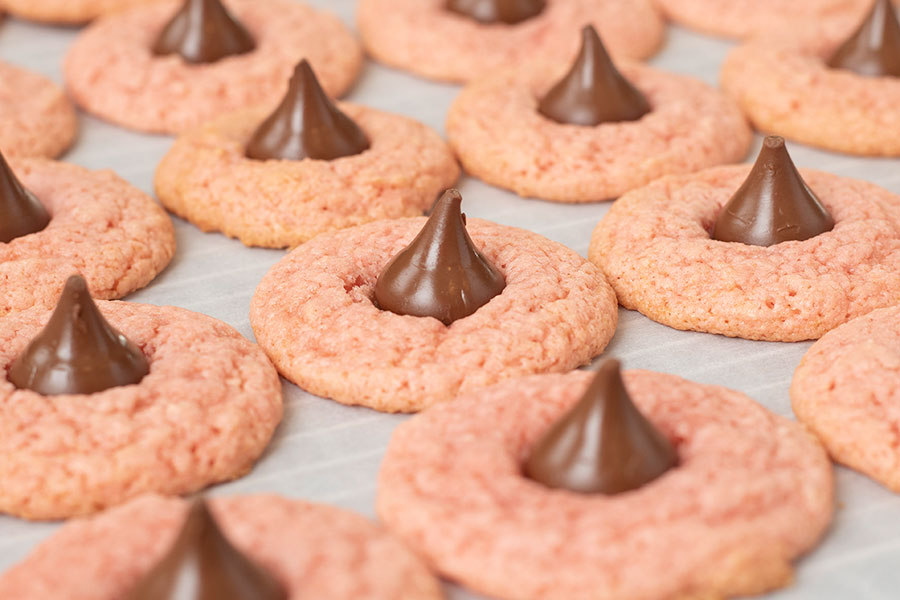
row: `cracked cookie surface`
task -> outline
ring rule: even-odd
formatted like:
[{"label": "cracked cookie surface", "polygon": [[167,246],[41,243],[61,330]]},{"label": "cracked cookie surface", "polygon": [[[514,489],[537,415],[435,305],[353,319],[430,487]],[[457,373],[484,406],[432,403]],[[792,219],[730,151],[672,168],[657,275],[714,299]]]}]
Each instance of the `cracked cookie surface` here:
[{"label": "cracked cookie surface", "polygon": [[255,160],[245,157],[245,147],[252,134],[269,113],[263,109],[250,109],[225,116],[179,137],[157,168],[155,179],[157,195],[166,207],[206,231],[220,231],[250,246],[294,247],[322,233],[381,219],[420,215],[433,204],[439,193],[456,183],[460,170],[450,149],[437,133],[412,119],[357,105],[339,103],[340,108],[363,129],[372,146],[361,154],[330,160]]},{"label": "cracked cookie surface", "polygon": [[[438,583],[418,559],[389,534],[360,515],[334,507],[270,495],[252,495],[209,500],[211,508],[228,539],[271,572],[286,586],[290,600],[438,600],[443,597]],[[149,495],[91,518],[70,522],[21,563],[0,577],[0,597],[21,600],[43,600],[65,589],[67,600],[119,600],[172,542],[188,507],[187,501]]]},{"label": "cracked cookie surface", "polygon": [[7,158],[14,156],[53,158],[61,154],[73,143],[78,127],[75,110],[62,88],[43,76],[0,61],[0,113],[4,116],[0,121],[0,149]]},{"label": "cracked cookie surface", "polygon": [[472,314],[447,326],[432,317],[403,316],[378,309],[372,301],[374,284],[387,262],[416,236],[426,221],[424,217],[380,221],[321,236],[292,251],[269,271],[258,287],[252,301],[250,319],[259,342],[284,376],[309,392],[348,404],[359,404],[387,412],[413,412],[452,398],[458,393],[524,374],[566,371],[589,362],[605,348],[616,328],[617,308],[613,291],[599,270],[570,249],[531,232],[473,218],[466,227],[476,246],[506,277],[506,289]]},{"label": "cracked cookie surface", "polygon": [[80,273],[86,280],[93,297],[103,299],[117,299],[145,286],[168,265],[175,252],[175,236],[171,219],[153,199],[110,171],[91,171],[75,165],[42,159],[11,159],[10,164],[23,185],[39,199],[51,215],[51,222],[44,230],[0,244],[0,316],[35,306],[53,307],[69,275]]},{"label": "cracked cookie surface", "polygon": [[155,133],[178,133],[227,112],[260,104],[275,103],[281,98],[297,62],[304,56],[310,61],[325,91],[338,97],[349,88],[361,70],[363,58],[360,44],[336,16],[290,0],[225,0],[227,7],[248,29],[256,41],[256,49],[246,54],[230,56],[210,64],[189,65],[178,55],[156,56],[150,51],[157,35],[181,4],[168,0],[136,7],[94,22],[80,34],[67,52],[63,70],[67,88],[74,101],[88,112],[124,127]]},{"label": "cracked cookie surface", "polygon": [[791,389],[792,406],[797,417],[818,435],[834,459],[875,479],[893,491],[900,493],[900,307],[892,307],[874,311],[837,328],[827,334],[809,349],[795,373]]},{"label": "cracked cookie surface", "polygon": [[689,77],[667,73],[648,67],[630,63],[618,65],[625,76],[648,98],[653,110],[637,121],[599,124],[591,127],[560,124],[539,113],[538,101],[569,67],[555,64],[496,74],[469,84],[454,101],[448,114],[446,127],[449,140],[468,173],[518,194],[554,201],[574,203],[609,200],[664,175],[690,172],[743,159],[753,138],[747,123],[734,101],[702,82]]},{"label": "cracked cookie surface", "polygon": [[670,327],[767,341],[799,341],[818,338],[846,321],[872,310],[900,303],[900,197],[873,184],[817,171],[801,169],[802,176],[837,222],[833,230],[804,241],[792,241],[764,247],[712,240],[709,233],[721,208],[747,178],[751,165],[716,167],[696,174],[664,178],[626,195],[616,202],[594,231],[588,257],[606,273],[622,304]]},{"label": "cracked cookie surface", "polygon": [[445,10],[445,0],[361,0],[358,7],[358,25],[367,50],[376,60],[430,78],[458,82],[467,81],[498,69],[513,68],[532,61],[536,55],[548,60],[569,61],[577,52],[580,29],[590,23],[596,27],[613,55],[634,58],[645,58],[656,52],[664,38],[665,28],[662,18],[649,0],[548,0],[546,8],[536,16],[516,25],[499,24],[485,25]]},{"label": "cracked cookie surface", "polygon": [[585,372],[533,376],[503,383],[435,407],[400,425],[393,435],[379,473],[377,511],[383,522],[443,575],[491,597],[527,600],[652,600],[717,599],[761,593],[790,583],[793,560],[816,544],[831,520],[833,509],[833,470],[822,447],[801,425],[774,414],[741,393],[714,386],[700,385],[675,376],[643,371],[625,371],[625,385],[637,405],[675,445],[680,464],[642,488],[616,495],[585,494],[549,489],[523,476],[521,465],[535,440],[581,397],[593,374]]},{"label": "cracked cookie surface", "polygon": [[29,390],[18,390],[6,378],[6,369],[45,324],[51,312],[38,308],[0,319],[0,481],[0,511],[30,519],[56,519],[90,513],[145,493],[183,494],[197,491],[213,483],[235,479],[245,474],[266,447],[282,415],[281,383],[275,370],[262,351],[225,323],[184,309],[122,302],[96,301],[105,318],[146,354],[151,370],[139,384],[112,388],[96,394],[45,396]]}]

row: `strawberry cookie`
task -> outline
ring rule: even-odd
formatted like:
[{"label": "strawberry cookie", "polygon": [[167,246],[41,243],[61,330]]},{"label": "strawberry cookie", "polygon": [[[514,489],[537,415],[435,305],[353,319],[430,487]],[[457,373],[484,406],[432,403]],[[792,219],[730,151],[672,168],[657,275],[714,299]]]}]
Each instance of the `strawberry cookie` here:
[{"label": "strawberry cookie", "polygon": [[831,19],[840,20],[855,19],[861,16],[871,4],[871,0],[726,0],[655,0],[665,16],[677,23],[708,34],[737,38],[745,38],[765,33],[775,28],[792,29]]},{"label": "strawberry cookie", "polygon": [[665,178],[625,195],[615,203],[594,231],[588,257],[605,271],[622,305],[672,327],[758,340],[795,341],[814,339],[858,315],[900,302],[900,197],[870,183],[812,170],[796,170],[782,138],[768,137],[755,165],[724,166],[689,175]]},{"label": "strawberry cookie", "polygon": [[828,333],[809,350],[795,373],[791,391],[793,409],[798,418],[817,434],[835,460],[868,475],[894,491],[900,493],[900,374],[900,307],[891,307],[874,311],[839,327]]},{"label": "strawberry cookie", "polygon": [[0,151],[7,156],[29,156],[53,158],[63,153],[73,143],[77,130],[77,119],[74,108],[61,88],[41,75],[27,71],[4,62],[0,62],[0,114],[4,115],[0,123]]},{"label": "strawberry cookie", "polygon": [[523,374],[565,371],[587,363],[604,349],[615,329],[617,314],[615,296],[600,271],[566,247],[528,231],[474,219],[467,221],[460,213],[461,195],[453,189],[442,195],[430,217],[384,220],[317,237],[294,250],[272,268],[259,285],[252,301],[250,319],[258,341],[284,376],[309,392],[345,403],[362,405],[388,412],[412,412],[452,398],[457,394]]},{"label": "strawberry cookie", "polygon": [[282,415],[281,385],[277,373],[260,349],[223,322],[178,308],[92,300],[81,276],[70,277],[53,312],[39,307],[0,319],[0,492],[0,511],[29,519],[59,519],[93,512],[145,493],[182,494],[245,475],[267,445]]},{"label": "strawberry cookie", "polygon": [[140,4],[152,2],[159,0],[2,0],[2,8],[14,16],[25,19],[53,24],[75,25],[87,22],[99,17]]},{"label": "strawberry cookie", "polygon": [[723,89],[736,100],[757,128],[809,145],[851,154],[871,156],[900,156],[900,139],[895,133],[900,125],[900,25],[890,0],[877,0],[864,20],[843,20],[761,37],[734,50],[725,61],[720,78]]},{"label": "strawberry cookie", "polygon": [[664,23],[650,0],[423,0],[361,0],[358,7],[358,25],[369,54],[383,63],[430,78],[458,82],[464,82],[498,69],[516,68],[538,55],[551,61],[568,61],[577,51],[577,32],[587,24],[594,24],[601,32],[615,56],[640,59],[650,56],[659,48],[664,36]]},{"label": "strawberry cookie", "polygon": [[416,557],[383,530],[359,515],[338,508],[270,495],[255,495],[193,502],[148,495],[94,517],[71,521],[23,561],[0,577],[0,597],[21,600],[42,600],[66,589],[66,600],[145,600],[163,598],[234,598],[235,589],[254,600],[439,600],[443,597],[439,584]]},{"label": "strawberry cookie", "polygon": [[336,96],[349,89],[362,66],[362,53],[358,42],[337,17],[292,0],[167,0],[143,5],[102,18],[87,28],[72,45],[65,59],[64,75],[71,97],[85,110],[122,126],[147,132],[178,133],[231,110],[277,101],[294,66],[304,56],[316,67],[326,92]]},{"label": "strawberry cookie", "polygon": [[106,299],[120,298],[148,284],[170,262],[175,250],[175,238],[171,220],[151,198],[109,171],[90,171],[74,165],[42,159],[13,159],[11,168],[0,156],[0,271],[0,278],[4,283],[0,296],[0,316],[36,305],[48,307],[54,304],[68,275],[81,272],[95,297]]},{"label": "strawberry cookie", "polygon": [[158,167],[155,179],[156,192],[164,206],[206,231],[220,231],[250,246],[294,247],[319,234],[380,219],[421,215],[441,192],[457,180],[460,170],[448,146],[435,132],[414,120],[357,105],[332,103],[323,90],[306,59],[297,66],[284,99],[275,110],[249,109],[229,114],[179,137]]},{"label": "strawberry cookie", "polygon": [[521,600],[565,599],[570,600],[653,600],[681,598],[721,598],[762,593],[790,583],[793,560],[813,547],[827,528],[833,513],[833,469],[819,443],[800,425],[776,415],[738,392],[645,371],[619,372],[616,361],[606,361],[596,374],[585,372],[529,376],[473,392],[425,412],[400,425],[392,437],[380,471],[377,510],[383,522],[442,575],[490,597]]},{"label": "strawberry cookie", "polygon": [[560,202],[584,202],[609,200],[667,174],[691,172],[707,167],[742,160],[750,145],[752,134],[736,103],[702,82],[635,64],[621,64],[621,72],[613,63],[593,27],[585,27],[580,54],[567,73],[559,63],[496,73],[467,85],[451,107],[446,126],[450,142],[467,172],[488,182],[520,194]]}]

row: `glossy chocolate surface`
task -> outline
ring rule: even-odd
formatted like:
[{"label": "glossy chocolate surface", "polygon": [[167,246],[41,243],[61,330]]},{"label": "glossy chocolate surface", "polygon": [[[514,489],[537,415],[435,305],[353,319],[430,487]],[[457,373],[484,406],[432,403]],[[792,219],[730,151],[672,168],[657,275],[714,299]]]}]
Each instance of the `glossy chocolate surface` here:
[{"label": "glossy chocolate surface", "polygon": [[57,305],[46,326],[31,342],[9,367],[8,378],[18,389],[28,389],[44,395],[75,394],[91,394],[115,387],[139,383],[149,371],[149,363],[141,350],[107,322],[90,296],[85,280],[78,274],[68,279]]},{"label": "glossy chocolate surface", "polygon": [[512,25],[517,24],[540,14],[546,8],[546,0],[448,0],[446,4],[447,10],[470,18],[484,24],[502,23]]},{"label": "glossy chocolate surface", "polygon": [[615,494],[636,489],[658,478],[678,463],[678,456],[671,443],[636,407],[625,388],[618,360],[607,360],[601,366],[582,399],[566,414],[549,428],[532,448],[524,467],[524,472],[527,477],[546,486],[587,494]]},{"label": "glossy chocolate surface", "polygon": [[864,76],[875,77],[889,76],[900,77],[900,25],[893,5],[890,0],[876,0],[873,7],[857,30],[834,53],[827,62],[830,68],[850,70]]},{"label": "glossy chocolate surface", "polygon": [[38,199],[22,185],[11,169],[4,157],[0,154],[0,218],[0,242],[7,243],[18,237],[41,231],[49,224],[51,217]]},{"label": "glossy chocolate surface", "polygon": [[447,325],[458,319],[468,316],[502,292],[506,284],[504,276],[476,247],[466,230],[465,216],[461,212],[461,195],[456,189],[446,191],[436,203],[428,220],[416,238],[387,264],[376,283],[374,292],[376,304],[379,308],[403,315],[430,316],[438,319]]},{"label": "glossy chocolate surface", "polygon": [[647,98],[617,70],[595,29],[591,26],[585,26],[582,32],[582,45],[579,53],[569,72],[539,101],[539,113],[559,123],[586,126],[595,126],[603,123],[636,121],[652,110]]},{"label": "glossy chocolate surface", "polygon": [[288,600],[287,592],[274,576],[236,549],[223,534],[204,501],[199,500],[192,505],[176,541],[161,560],[144,576],[126,596],[124,600]]},{"label": "glossy chocolate surface", "polygon": [[833,218],[805,182],[795,166],[786,148],[784,138],[769,135],[764,141],[758,158],[747,179],[721,210],[714,225],[711,237],[716,240],[760,246],[769,246],[788,241],[805,240],[832,230],[834,226]]},{"label": "glossy chocolate surface", "polygon": [[256,49],[256,43],[249,31],[231,15],[220,0],[185,0],[182,6],[158,36],[152,48],[154,54],[159,55],[180,54],[187,63],[203,64],[215,62],[226,57],[248,53]]},{"label": "glossy chocolate surface", "polygon": [[307,158],[319,160],[330,160],[362,153],[369,148],[369,140],[359,126],[338,108],[326,94],[319,83],[308,61],[304,59],[297,65],[285,97],[276,109],[259,127],[248,142],[246,149],[247,157],[259,160],[281,159],[286,160],[302,160]]}]

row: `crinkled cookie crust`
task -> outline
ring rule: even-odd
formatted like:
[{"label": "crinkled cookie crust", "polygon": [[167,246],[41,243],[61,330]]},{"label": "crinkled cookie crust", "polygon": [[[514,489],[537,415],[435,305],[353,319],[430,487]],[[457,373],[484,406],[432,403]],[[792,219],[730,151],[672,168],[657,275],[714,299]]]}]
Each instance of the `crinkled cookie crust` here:
[{"label": "crinkled cookie crust", "polygon": [[[233,543],[277,576],[288,590],[289,600],[438,600],[443,597],[438,583],[417,558],[391,536],[361,516],[333,507],[269,495],[255,495],[211,500],[211,506],[226,535]],[[0,597],[21,600],[41,600],[57,597],[60,589],[66,590],[65,600],[114,600],[122,598],[144,572],[150,569],[174,539],[188,503],[181,500],[147,496],[97,516],[71,522],[43,544],[22,563],[0,577]]]},{"label": "crinkled cookie crust", "polygon": [[792,560],[816,544],[833,515],[832,468],[822,447],[799,425],[772,413],[738,392],[694,383],[669,375],[633,370],[625,373],[626,386],[640,408],[675,443],[681,464],[639,490],[616,495],[585,495],[547,488],[522,476],[520,466],[537,437],[579,399],[593,374],[540,375],[507,382],[436,407],[399,426],[390,443],[380,471],[377,510],[384,523],[446,577],[491,597],[531,600],[710,600],[761,593],[790,582]]},{"label": "crinkled cookie crust", "polygon": [[900,127],[900,77],[865,77],[850,71],[827,68],[825,60],[853,30],[856,21],[841,21],[837,23],[783,35],[767,36],[741,46],[731,52],[723,65],[720,79],[723,89],[738,102],[742,109],[758,129],[817,147],[851,154],[869,156],[900,156],[900,137],[896,133]]},{"label": "crinkled cookie crust", "polygon": [[245,147],[252,134],[267,115],[268,110],[252,109],[229,115],[179,137],[157,169],[155,181],[157,195],[166,207],[206,231],[221,231],[249,246],[294,247],[322,233],[381,219],[420,215],[431,206],[440,192],[454,184],[459,175],[459,168],[449,147],[435,132],[414,120],[364,107],[341,103],[340,108],[360,125],[370,140],[371,148],[361,154],[328,161],[307,159],[302,161],[275,160],[261,161],[245,158]]},{"label": "crinkled cookie crust", "polygon": [[60,24],[77,25],[114,12],[122,10],[141,4],[160,0],[3,0],[2,9],[20,18],[53,24]]},{"label": "crinkled cookie crust", "polygon": [[283,94],[296,64],[304,57],[310,61],[323,87],[329,94],[337,96],[346,91],[356,78],[362,64],[361,46],[337,17],[292,0],[226,0],[226,5],[254,36],[257,46],[254,51],[208,64],[191,65],[176,54],[159,57],[150,52],[156,36],[177,9],[179,2],[163,1],[137,7],[96,21],[80,34],[66,55],[64,66],[65,81],[72,98],[85,110],[119,125],[142,131],[162,133],[178,133],[230,111],[260,104],[275,104]]},{"label": "crinkled cookie crust", "polygon": [[175,307],[160,307],[131,303],[98,301],[101,310],[109,322],[143,350],[150,363],[150,373],[138,384],[113,388],[90,395],[44,396],[29,390],[18,390],[6,378],[7,368],[49,319],[49,311],[34,309],[0,320],[0,482],[0,511],[31,519],[57,519],[90,513],[125,501],[146,492],[181,494],[197,491],[213,483],[235,479],[245,474],[266,447],[282,415],[281,385],[277,373],[262,351],[232,328],[212,318]]},{"label": "crinkled cookie crust", "polygon": [[78,128],[75,110],[62,89],[50,80],[42,76],[0,61],[0,113],[3,117],[0,121],[0,151],[7,157],[16,156],[53,158],[61,154],[73,143]]},{"label": "crinkled cookie crust", "polygon": [[469,316],[447,326],[432,317],[403,316],[380,310],[372,302],[374,283],[388,261],[414,238],[426,221],[423,217],[376,222],[317,238],[297,248],[270,270],[258,287],[252,301],[250,319],[259,342],[284,376],[309,392],[348,404],[359,404],[387,412],[413,412],[452,398],[458,393],[524,374],[565,371],[587,363],[604,349],[614,332],[618,315],[614,294],[600,271],[568,248],[528,231],[472,219],[467,228],[477,247],[504,273],[507,285],[503,292]]},{"label": "crinkled cookie crust", "polygon": [[835,460],[872,477],[894,491],[900,493],[900,307],[891,307],[872,312],[829,332],[808,351],[794,375],[791,391],[793,409],[798,418],[817,434]]},{"label": "crinkled cookie crust", "polygon": [[434,79],[463,82],[501,68],[516,68],[537,58],[566,62],[575,55],[580,39],[580,31],[587,23],[595,26],[614,55],[640,59],[654,54],[663,41],[665,30],[662,18],[649,0],[548,0],[546,9],[539,15],[517,25],[485,25],[445,10],[445,0],[361,0],[358,7],[358,25],[369,54],[383,63]]},{"label": "crinkled cookie crust", "polygon": [[513,190],[520,195],[561,202],[584,202],[608,200],[665,175],[690,172],[720,164],[739,162],[746,154],[753,136],[737,105],[718,91],[697,80],[634,64],[621,65],[622,72],[646,95],[654,110],[639,121],[603,124],[592,127],[559,124],[538,113],[538,101],[566,70],[558,65],[497,74],[468,85],[452,105],[446,122],[449,139],[467,172],[495,185]]},{"label": "crinkled cookie crust", "polygon": [[746,178],[750,165],[713,168],[694,175],[665,178],[628,194],[614,204],[593,233],[588,257],[603,269],[617,293],[620,303],[670,327],[768,341],[798,341],[818,338],[844,322],[872,310],[900,302],[900,197],[872,184],[812,170],[801,170],[803,176],[836,221],[835,229],[808,240],[763,247],[711,240],[709,234],[719,210]]},{"label": "crinkled cookie crust", "polygon": [[737,38],[747,38],[753,35],[764,34],[774,28],[797,29],[828,19],[858,23],[867,9],[871,6],[873,0],[681,0],[654,0],[668,18],[677,23],[708,34]]},{"label": "crinkled cookie crust", "polygon": [[44,230],[0,244],[0,315],[36,306],[54,306],[66,280],[72,274],[79,273],[85,277],[93,296],[104,299],[117,299],[148,284],[170,261],[175,251],[174,229],[171,220],[162,208],[151,198],[110,171],[92,171],[70,164],[41,159],[19,159],[11,161],[11,166],[26,188],[35,194],[51,214],[52,220]]}]

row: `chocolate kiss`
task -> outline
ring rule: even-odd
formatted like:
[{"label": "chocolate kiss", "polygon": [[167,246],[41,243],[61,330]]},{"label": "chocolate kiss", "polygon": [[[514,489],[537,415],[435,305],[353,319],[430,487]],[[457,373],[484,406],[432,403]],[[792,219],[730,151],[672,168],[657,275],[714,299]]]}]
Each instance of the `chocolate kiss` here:
[{"label": "chocolate kiss", "polygon": [[233,17],[219,0],[185,0],[182,6],[161,32],[152,48],[155,55],[180,54],[188,63],[212,63],[228,56],[243,54],[253,51],[256,47],[254,39],[244,26]]},{"label": "chocolate kiss", "polygon": [[360,154],[369,148],[369,141],[357,124],[335,106],[321,87],[308,61],[304,59],[299,63],[291,79],[287,93],[278,107],[259,127],[250,139],[246,149],[247,157],[260,160],[278,159],[289,160],[302,160],[306,158],[321,160],[331,160],[346,156]]},{"label": "chocolate kiss", "polygon": [[769,246],[791,240],[802,241],[832,230],[835,224],[831,216],[802,178],[790,157],[783,138],[769,135],[764,141],[758,158],[747,179],[721,210],[715,223],[711,237],[719,241],[736,242],[759,246]]},{"label": "chocolate kiss", "polygon": [[0,153],[0,217],[0,242],[8,243],[16,238],[43,230],[50,223],[50,217],[46,210],[37,198],[23,186],[11,169],[4,157]]},{"label": "chocolate kiss", "polygon": [[517,24],[535,16],[542,12],[546,5],[546,0],[448,0],[446,6],[447,10],[466,16],[485,24],[501,23],[510,24]]},{"label": "chocolate kiss", "polygon": [[454,321],[470,315],[504,290],[506,284],[504,276],[483,256],[467,233],[465,217],[461,212],[461,196],[458,190],[449,189],[438,199],[427,222],[414,240],[404,249],[391,259],[378,278],[374,292],[376,304],[379,308],[403,315],[431,316],[449,325]]},{"label": "chocolate kiss", "polygon": [[876,77],[887,76],[900,77],[900,23],[890,0],[876,0],[875,4],[856,32],[840,46],[827,62],[830,68],[850,70],[864,76]]},{"label": "chocolate kiss", "polygon": [[559,488],[586,494],[615,494],[639,488],[659,477],[678,463],[678,456],[668,439],[637,409],[625,388],[621,375],[619,361],[607,360],[602,364],[583,397],[571,410],[549,428],[533,447],[524,467],[526,477],[552,488]]},{"label": "chocolate kiss", "polygon": [[74,394],[90,394],[114,387],[139,383],[149,371],[149,365],[141,350],[110,325],[102,315],[90,295],[85,280],[78,274],[68,279],[55,309],[44,329],[33,339],[23,353],[19,355],[9,368],[8,378],[18,389],[30,389],[43,395]]},{"label": "chocolate kiss", "polygon": [[587,126],[595,126],[602,123],[638,120],[652,110],[645,96],[617,70],[593,26],[585,26],[582,31],[583,40],[579,54],[570,70],[545,96],[539,103],[539,113],[559,123]]},{"label": "chocolate kiss", "polygon": [[272,575],[236,549],[223,534],[204,501],[198,500],[191,507],[179,534],[169,551],[136,585],[126,596],[124,600],[287,600],[287,594],[283,587]]}]

